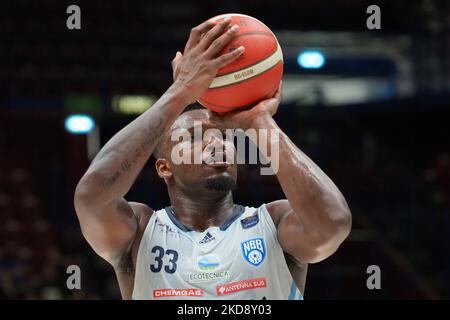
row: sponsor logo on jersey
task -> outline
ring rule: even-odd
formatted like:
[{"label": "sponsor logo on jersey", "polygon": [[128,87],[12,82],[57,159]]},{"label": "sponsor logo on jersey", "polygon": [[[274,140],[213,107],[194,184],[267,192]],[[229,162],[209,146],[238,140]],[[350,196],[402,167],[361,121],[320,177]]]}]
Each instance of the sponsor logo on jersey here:
[{"label": "sponsor logo on jersey", "polygon": [[258,224],[259,220],[259,216],[257,211],[256,213],[251,216],[247,217],[243,219],[241,219],[241,223],[243,228],[246,229],[250,228]]},{"label": "sponsor logo on jersey", "polygon": [[257,278],[253,279],[250,279],[232,283],[218,286],[216,286],[216,294],[219,296],[225,295],[241,291],[250,290],[254,289],[267,287],[267,283],[266,278]]},{"label": "sponsor logo on jersey", "polygon": [[227,279],[231,276],[230,275],[228,270],[221,270],[223,271],[202,272],[192,272],[188,273],[188,279],[190,283],[195,283],[211,281],[217,281],[223,279]]},{"label": "sponsor logo on jersey", "polygon": [[202,297],[204,293],[203,289],[189,288],[187,289],[161,289],[153,290],[153,298],[171,297],[188,296],[195,296]]},{"label": "sponsor logo on jersey", "polygon": [[241,243],[241,247],[244,259],[253,266],[258,266],[264,261],[266,254],[265,244],[263,238],[255,238],[253,239],[247,240]]},{"label": "sponsor logo on jersey", "polygon": [[216,270],[221,266],[221,261],[219,257],[212,254],[200,256],[196,259],[198,269],[204,272],[191,272],[187,273],[189,282],[194,283],[209,281],[214,281],[224,279],[228,279],[230,276],[228,270]]},{"label": "sponsor logo on jersey", "polygon": [[207,233],[203,239],[198,243],[200,244],[204,244],[209,242],[215,240],[215,237],[213,236],[208,232]]},{"label": "sponsor logo on jersey", "polygon": [[220,265],[220,259],[216,255],[210,254],[209,255],[199,256],[197,259],[197,265],[200,270],[205,271],[209,271],[217,269]]}]

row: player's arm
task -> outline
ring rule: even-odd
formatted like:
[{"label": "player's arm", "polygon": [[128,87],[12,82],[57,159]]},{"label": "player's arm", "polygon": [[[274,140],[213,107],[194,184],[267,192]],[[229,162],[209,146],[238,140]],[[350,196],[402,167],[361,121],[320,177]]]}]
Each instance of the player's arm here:
[{"label": "player's arm", "polygon": [[[276,225],[279,242],[285,251],[304,263],[313,263],[318,262],[333,254],[348,235],[351,228],[351,212],[342,194],[330,178],[305,154],[301,151],[277,125],[272,116],[276,112],[281,99],[281,86],[275,97],[264,101],[248,111],[236,113],[230,117],[243,128],[268,129],[268,142],[264,141],[260,143],[268,143],[267,153],[273,157],[272,150],[278,145],[279,150],[278,165],[274,165],[274,159],[272,159],[272,166],[287,199],[276,201],[266,205]],[[273,128],[279,132],[278,137],[270,133]]]},{"label": "player's arm", "polygon": [[[278,239],[283,249],[299,260],[306,263],[315,263],[325,259],[334,253],[349,234],[351,227],[351,213],[345,199],[340,191],[330,178],[302,151],[294,144],[280,128],[278,141],[279,147],[279,161],[277,177],[287,199],[276,201],[268,204],[267,209],[271,213],[277,227]],[[279,129],[272,117],[267,116],[257,119],[258,127],[266,126],[272,129]],[[272,143],[278,143],[272,139]]]},{"label": "player's arm", "polygon": [[138,216],[145,211],[151,214],[151,209],[142,204],[130,204],[124,198],[153,151],[160,137],[173,123],[185,107],[197,100],[209,86],[220,67],[236,59],[243,51],[237,50],[217,57],[218,53],[232,38],[237,30],[225,31],[230,21],[215,25],[210,22],[205,22],[192,30],[183,55],[178,53],[172,63],[174,67],[174,83],[153,106],[113,136],[99,152],[77,185],[74,197],[74,204],[83,234],[95,251],[114,265],[131,245],[138,229]]}]

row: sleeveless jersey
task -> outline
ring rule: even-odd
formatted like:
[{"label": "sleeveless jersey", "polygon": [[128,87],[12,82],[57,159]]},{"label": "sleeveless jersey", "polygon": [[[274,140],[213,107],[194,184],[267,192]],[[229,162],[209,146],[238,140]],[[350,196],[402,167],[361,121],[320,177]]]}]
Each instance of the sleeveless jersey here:
[{"label": "sleeveless jersey", "polygon": [[237,299],[241,300],[278,299],[304,299],[296,285],[288,268],[283,251],[277,239],[276,227],[264,204],[258,208],[235,205],[233,215],[220,226],[212,226],[202,232],[192,231],[179,222],[170,207],[154,212],[146,227],[138,250],[132,299]]}]

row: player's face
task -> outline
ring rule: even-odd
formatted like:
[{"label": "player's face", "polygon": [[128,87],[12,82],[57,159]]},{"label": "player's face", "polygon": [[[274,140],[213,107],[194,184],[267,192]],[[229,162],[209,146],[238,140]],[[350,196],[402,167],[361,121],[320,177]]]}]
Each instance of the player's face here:
[{"label": "player's face", "polygon": [[171,147],[169,151],[170,162],[174,180],[181,186],[188,188],[195,188],[199,187],[219,191],[230,191],[236,187],[237,174],[236,155],[236,150],[234,146],[232,132],[230,129],[223,127],[219,117],[207,110],[194,110],[181,115],[173,125],[170,141]]}]

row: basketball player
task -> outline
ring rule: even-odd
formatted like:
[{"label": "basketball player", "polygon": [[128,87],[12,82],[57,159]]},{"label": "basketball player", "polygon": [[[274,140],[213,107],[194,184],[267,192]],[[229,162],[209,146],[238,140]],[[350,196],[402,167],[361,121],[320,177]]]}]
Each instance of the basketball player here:
[{"label": "basketball player", "polygon": [[[111,138],[98,154],[78,184],[75,192],[74,203],[83,234],[96,253],[108,261],[114,267],[123,299],[303,299],[307,264],[320,262],[333,254],[348,235],[351,227],[351,213],[342,194],[326,174],[281,132],[277,142],[270,135],[271,143],[279,143],[279,166],[277,177],[286,197],[254,208],[233,203],[232,190],[236,187],[237,175],[236,164],[218,160],[212,163],[175,165],[171,159],[171,150],[178,141],[171,141],[171,134],[178,130],[192,131],[193,121],[201,121],[202,129],[217,128],[223,131],[228,128],[280,129],[273,118],[280,102],[280,88],[273,98],[261,102],[252,108],[229,115],[219,115],[206,110],[182,111],[196,101],[209,86],[219,68],[237,59],[244,51],[240,48],[219,56],[219,52],[235,35],[237,26],[230,26],[230,19],[218,24],[205,22],[192,30],[183,54],[177,53],[172,63],[175,81],[154,105]],[[170,199],[170,206],[156,211],[142,203],[128,202],[124,197],[153,152],[157,159],[155,166],[158,174],[166,183]],[[210,157],[217,146],[232,147],[214,134],[201,142],[203,158]],[[255,191],[264,187],[255,185]]]}]

